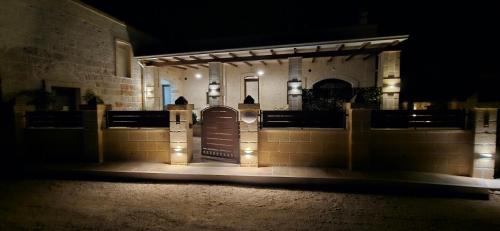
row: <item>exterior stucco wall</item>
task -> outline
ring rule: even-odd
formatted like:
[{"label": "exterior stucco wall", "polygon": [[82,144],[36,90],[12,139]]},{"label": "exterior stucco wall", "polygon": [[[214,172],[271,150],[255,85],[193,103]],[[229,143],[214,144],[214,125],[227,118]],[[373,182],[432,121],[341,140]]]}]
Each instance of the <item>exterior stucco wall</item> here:
[{"label": "exterior stucco wall", "polygon": [[129,36],[130,31],[121,23],[87,8],[71,0],[54,1],[50,0],[4,0],[0,9],[0,76],[2,84],[3,101],[11,100],[21,92],[27,90],[42,89],[42,80],[46,81],[48,91],[53,86],[80,88],[82,96],[87,89],[92,89],[108,104],[112,104],[113,109],[132,110],[141,108],[140,71],[138,64],[134,59],[131,61],[132,69],[130,78],[115,75],[115,39],[130,41]]}]

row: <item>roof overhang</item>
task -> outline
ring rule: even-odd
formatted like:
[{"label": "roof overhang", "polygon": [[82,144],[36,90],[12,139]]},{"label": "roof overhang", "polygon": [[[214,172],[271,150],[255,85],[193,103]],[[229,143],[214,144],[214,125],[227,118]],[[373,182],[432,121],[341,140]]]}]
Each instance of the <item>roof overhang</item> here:
[{"label": "roof overhang", "polygon": [[277,60],[280,64],[282,60],[291,57],[298,57],[309,58],[324,57],[347,56],[346,61],[357,55],[363,55],[363,59],[367,59],[384,51],[397,50],[401,50],[401,43],[408,39],[408,35],[356,39],[331,41],[309,43],[281,45],[218,50],[166,54],[142,56],[135,57],[146,66],[172,66],[185,69],[185,67],[196,68],[195,64],[206,68],[208,62],[218,62],[227,63],[234,66],[238,66],[234,63],[242,62],[251,66],[251,62],[258,61],[265,65],[265,60]]}]

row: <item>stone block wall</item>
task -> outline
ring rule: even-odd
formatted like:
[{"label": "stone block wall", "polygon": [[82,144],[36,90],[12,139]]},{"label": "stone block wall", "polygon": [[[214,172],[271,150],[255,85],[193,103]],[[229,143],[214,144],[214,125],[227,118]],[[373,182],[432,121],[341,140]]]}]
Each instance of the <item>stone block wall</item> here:
[{"label": "stone block wall", "polygon": [[346,168],[348,155],[348,140],[347,131],[343,130],[329,129],[263,129],[259,131],[259,167],[272,166],[310,166]]},{"label": "stone block wall", "polygon": [[133,129],[117,128],[115,129],[106,129],[103,131],[104,147],[104,161],[142,161],[147,162],[170,163],[170,154],[169,129]]},{"label": "stone block wall", "polygon": [[87,161],[83,151],[84,146],[83,139],[84,136],[82,128],[68,129],[53,129],[49,128],[47,129],[39,128],[29,129],[24,129],[24,143],[22,144],[24,155],[24,160],[29,161],[53,161],[57,162],[62,161]]},{"label": "stone block wall", "polygon": [[370,162],[370,168],[376,170],[403,171],[417,171],[441,173],[455,175],[470,176],[472,163],[473,143],[473,131],[467,130],[372,130],[363,138],[369,140],[369,146],[370,154],[368,158],[364,160]]},{"label": "stone block wall", "polygon": [[112,104],[113,109],[126,110],[142,109],[140,68],[135,59],[131,60],[132,68],[131,77],[117,76],[115,72],[115,40],[130,42],[133,32],[122,23],[72,0],[62,0],[58,1],[48,0],[33,1],[29,0],[4,0],[0,9],[0,71],[2,99],[8,101],[14,98],[23,91],[41,89],[43,79],[46,83],[46,89],[51,91],[51,87],[70,87],[79,89],[82,97],[87,89],[93,90],[108,104]]}]

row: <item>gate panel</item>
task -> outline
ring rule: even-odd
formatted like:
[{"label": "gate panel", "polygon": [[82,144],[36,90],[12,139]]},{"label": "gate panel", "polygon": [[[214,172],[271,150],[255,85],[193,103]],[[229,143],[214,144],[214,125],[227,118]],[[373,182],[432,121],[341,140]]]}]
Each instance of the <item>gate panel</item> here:
[{"label": "gate panel", "polygon": [[201,149],[202,158],[234,163],[239,163],[239,134],[238,113],[236,110],[229,107],[221,106],[214,106],[206,109],[201,112],[202,120],[202,151]]}]

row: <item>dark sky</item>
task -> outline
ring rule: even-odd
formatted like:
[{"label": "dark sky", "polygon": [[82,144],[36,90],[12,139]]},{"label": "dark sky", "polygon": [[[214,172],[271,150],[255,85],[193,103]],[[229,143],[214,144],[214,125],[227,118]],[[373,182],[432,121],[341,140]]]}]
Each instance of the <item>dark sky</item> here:
[{"label": "dark sky", "polygon": [[378,25],[378,36],[405,34],[409,34],[410,38],[403,48],[402,58],[403,98],[426,99],[444,99],[467,96],[475,92],[481,93],[481,97],[500,97],[496,90],[500,85],[498,68],[499,38],[496,34],[500,27],[497,7],[492,3],[477,1],[466,3],[451,1],[443,6],[434,1],[363,1],[359,0],[329,1],[278,1],[155,1],[82,0],[84,2],[101,10],[145,32],[162,39],[172,51],[200,50],[299,42],[305,42],[343,38],[350,35],[337,32],[343,28],[358,25],[361,12],[367,12],[368,23]]}]

